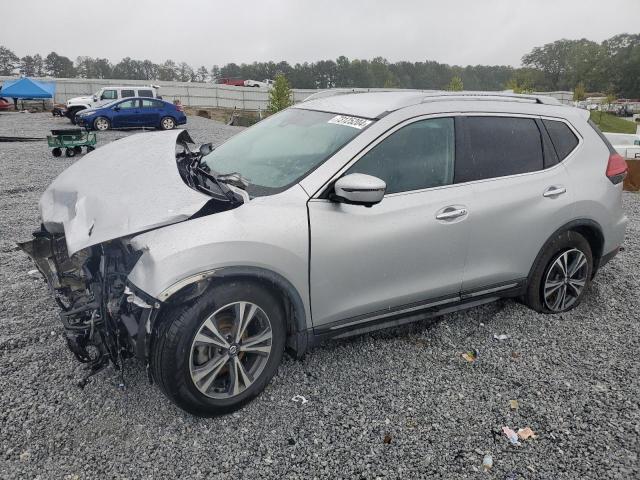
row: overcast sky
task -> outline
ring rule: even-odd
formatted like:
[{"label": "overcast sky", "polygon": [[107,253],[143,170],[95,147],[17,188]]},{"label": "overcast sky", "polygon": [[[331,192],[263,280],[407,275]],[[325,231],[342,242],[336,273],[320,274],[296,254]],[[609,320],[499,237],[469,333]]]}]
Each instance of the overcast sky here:
[{"label": "overcast sky", "polygon": [[428,59],[451,64],[506,64],[518,66],[522,56],[534,47],[562,38],[576,39],[585,37],[600,42],[616,33],[640,33],[640,0],[327,0],[99,0],[3,0],[1,9],[0,44],[12,49],[18,56],[39,53],[45,55],[52,50],[74,59],[78,56],[106,57],[115,63],[125,56],[159,62],[169,59],[186,62],[194,66],[274,60],[285,60],[291,63],[337,58],[340,54],[352,58],[372,58],[380,55],[390,60],[424,61]]}]

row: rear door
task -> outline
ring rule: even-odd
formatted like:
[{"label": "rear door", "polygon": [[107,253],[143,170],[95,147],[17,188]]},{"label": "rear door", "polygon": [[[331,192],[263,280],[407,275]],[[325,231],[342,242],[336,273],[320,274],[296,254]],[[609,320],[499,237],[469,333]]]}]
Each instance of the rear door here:
[{"label": "rear door", "polygon": [[492,115],[461,116],[461,133],[464,137],[463,146],[457,157],[455,180],[457,184],[467,184],[473,187],[473,200],[470,205],[470,239],[462,289],[464,294],[477,294],[510,289],[524,282],[536,256],[549,237],[572,218],[572,195],[569,178],[563,164],[558,162],[558,157],[541,120],[535,117]]},{"label": "rear door", "polygon": [[157,127],[160,121],[160,117],[163,111],[164,104],[158,100],[146,99],[140,99],[141,104],[140,125],[146,127]]},{"label": "rear door", "polygon": [[456,152],[454,121],[451,117],[412,120],[398,127],[359,157],[343,174],[364,173],[383,179],[388,186],[382,202],[369,208],[363,206],[338,203],[322,198],[313,199],[308,203],[310,227],[310,280],[311,304],[314,328],[335,330],[376,320],[394,313],[419,310],[427,305],[437,305],[456,300],[460,290],[468,239],[467,206],[471,200],[471,185],[453,185],[453,176]]}]

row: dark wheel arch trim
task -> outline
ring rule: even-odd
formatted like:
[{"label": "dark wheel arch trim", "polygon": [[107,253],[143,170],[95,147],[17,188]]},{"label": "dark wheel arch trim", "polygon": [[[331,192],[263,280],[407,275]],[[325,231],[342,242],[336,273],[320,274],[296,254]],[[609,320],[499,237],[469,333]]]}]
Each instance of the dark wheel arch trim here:
[{"label": "dark wheel arch trim", "polygon": [[577,219],[565,224],[552,233],[540,249],[535,259],[530,268],[527,279],[530,279],[538,262],[544,253],[549,244],[559,235],[566,232],[571,231],[581,234],[591,246],[593,257],[593,269],[591,278],[594,277],[600,265],[603,255],[604,237],[602,228],[599,223],[589,219]]}]

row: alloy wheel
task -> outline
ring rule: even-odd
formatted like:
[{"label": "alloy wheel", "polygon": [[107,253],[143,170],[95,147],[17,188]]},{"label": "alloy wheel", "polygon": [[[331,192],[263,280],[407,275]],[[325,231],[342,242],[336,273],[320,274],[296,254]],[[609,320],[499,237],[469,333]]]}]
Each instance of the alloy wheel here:
[{"label": "alloy wheel", "polygon": [[202,394],[212,398],[225,399],[237,396],[251,386],[264,370],[271,352],[273,334],[269,318],[259,306],[250,302],[240,301],[225,306],[217,310],[204,321],[198,330],[192,343],[189,362],[190,373],[193,383]]},{"label": "alloy wheel", "polygon": [[557,312],[563,311],[573,306],[578,300],[587,282],[587,278],[589,271],[587,259],[583,252],[578,249],[574,248],[560,253],[551,264],[546,276],[543,291],[543,296],[545,305],[550,311]]},{"label": "alloy wheel", "polygon": [[108,129],[109,125],[108,121],[104,118],[98,118],[95,122],[95,127],[97,130],[104,131]]},{"label": "alloy wheel", "polygon": [[174,128],[175,126],[175,122],[170,118],[164,118],[162,121],[162,125],[163,129],[168,130],[170,130]]}]

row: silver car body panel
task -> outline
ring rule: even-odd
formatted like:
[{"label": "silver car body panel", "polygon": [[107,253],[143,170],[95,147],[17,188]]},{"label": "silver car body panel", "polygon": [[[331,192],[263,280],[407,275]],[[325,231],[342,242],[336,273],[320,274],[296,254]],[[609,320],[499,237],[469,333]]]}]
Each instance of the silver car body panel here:
[{"label": "silver car body panel", "polygon": [[162,292],[186,278],[202,272],[209,272],[226,267],[257,267],[279,274],[290,282],[303,300],[305,307],[306,321],[310,322],[308,278],[308,225],[306,204],[309,197],[300,186],[296,185],[280,194],[256,198],[234,209],[153,230],[134,237],[130,242],[134,249],[144,252],[129,275],[129,280],[136,286],[155,298],[159,298]]},{"label": "silver car body panel", "polygon": [[69,255],[89,246],[124,236],[185,220],[199,210],[211,197],[189,188],[180,177],[176,163],[175,151],[177,138],[183,130],[137,134],[112,142],[84,156],[60,174],[45,191],[40,200],[40,214],[46,229],[53,233],[65,231]]}]

